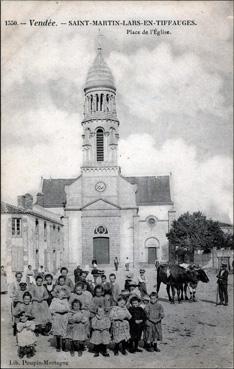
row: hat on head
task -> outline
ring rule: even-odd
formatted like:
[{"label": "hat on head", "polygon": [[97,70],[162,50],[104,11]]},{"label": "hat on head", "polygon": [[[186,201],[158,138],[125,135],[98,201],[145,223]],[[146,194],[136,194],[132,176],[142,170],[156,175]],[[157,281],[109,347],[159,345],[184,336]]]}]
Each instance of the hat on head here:
[{"label": "hat on head", "polygon": [[140,302],[141,300],[138,296],[134,296],[130,299],[130,303],[133,303],[131,302],[136,301]]},{"label": "hat on head", "polygon": [[140,269],[139,272],[141,273],[145,273],[145,269]]},{"label": "hat on head", "polygon": [[130,272],[126,274],[126,278],[128,279],[132,279],[134,275],[132,272]]},{"label": "hat on head", "polygon": [[124,289],[123,291],[122,289],[120,294],[124,296],[129,296],[129,291]]},{"label": "hat on head", "polygon": [[221,265],[227,267],[227,263],[223,262],[222,261]]},{"label": "hat on head", "polygon": [[136,287],[139,285],[134,281],[129,281],[131,282],[127,285],[130,287],[132,286],[133,288],[133,286]]}]

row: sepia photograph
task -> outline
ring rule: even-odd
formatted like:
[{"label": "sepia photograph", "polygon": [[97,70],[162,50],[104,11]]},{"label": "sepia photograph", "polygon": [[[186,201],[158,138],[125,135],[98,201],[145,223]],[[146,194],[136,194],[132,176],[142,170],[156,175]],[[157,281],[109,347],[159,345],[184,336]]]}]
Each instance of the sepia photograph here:
[{"label": "sepia photograph", "polygon": [[77,1],[1,0],[2,59],[1,180],[1,368],[233,368],[233,276],[234,272],[233,221],[233,1]]}]

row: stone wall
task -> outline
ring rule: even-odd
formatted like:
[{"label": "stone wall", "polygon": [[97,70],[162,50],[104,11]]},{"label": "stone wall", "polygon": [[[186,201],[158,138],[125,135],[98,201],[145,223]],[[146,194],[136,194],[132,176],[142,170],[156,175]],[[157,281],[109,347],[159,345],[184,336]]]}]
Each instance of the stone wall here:
[{"label": "stone wall", "polygon": [[110,264],[113,264],[114,257],[116,256],[120,259],[120,211],[116,209],[115,215],[111,214],[111,215],[106,214],[103,217],[103,210],[101,214],[97,210],[96,214],[90,215],[88,211],[83,211],[81,220],[82,228],[82,265],[90,265],[93,258],[93,239],[95,235],[94,232],[95,228],[99,226],[103,226],[107,228],[108,232],[109,242]]},{"label": "stone wall", "polygon": [[[35,269],[38,265],[43,265],[47,271],[53,272],[61,266],[63,255],[63,231],[62,226],[50,221],[28,214],[1,214],[1,241],[2,263],[4,265],[8,275],[9,281],[13,280],[15,272],[18,271],[24,272],[29,264],[32,265],[32,269]],[[16,237],[12,235],[12,218],[21,218],[21,235]],[[44,226],[45,221],[46,223],[46,231],[45,233]]]}]

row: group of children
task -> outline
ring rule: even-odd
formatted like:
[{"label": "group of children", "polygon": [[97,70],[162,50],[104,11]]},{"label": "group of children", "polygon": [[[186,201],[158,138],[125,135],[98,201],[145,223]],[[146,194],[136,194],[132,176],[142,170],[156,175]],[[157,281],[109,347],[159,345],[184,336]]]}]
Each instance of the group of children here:
[{"label": "group of children", "polygon": [[60,271],[61,274],[54,283],[52,274],[38,274],[35,279],[35,284],[22,282],[22,273],[16,273],[16,280],[13,285],[11,294],[12,300],[12,310],[14,334],[17,340],[19,357],[32,357],[35,353],[36,336],[40,334],[47,336],[51,334],[55,337],[57,351],[70,351],[71,356],[75,356],[75,350],[81,356],[88,343],[92,344],[89,348],[96,358],[100,353],[106,357],[110,356],[108,352],[108,345],[113,342],[114,346],[114,355],[132,353],[141,352],[139,341],[143,339],[145,349],[150,352],[158,352],[157,341],[162,339],[161,321],[164,316],[163,306],[158,302],[157,292],[152,292],[148,297],[145,277],[142,269],[137,282],[133,282],[133,273],[128,273],[125,283],[125,287],[122,291],[116,281],[116,274],[110,273],[108,282],[105,274],[97,275],[91,284],[87,276],[87,272],[81,271],[75,285],[69,277],[67,268],[63,267]]}]

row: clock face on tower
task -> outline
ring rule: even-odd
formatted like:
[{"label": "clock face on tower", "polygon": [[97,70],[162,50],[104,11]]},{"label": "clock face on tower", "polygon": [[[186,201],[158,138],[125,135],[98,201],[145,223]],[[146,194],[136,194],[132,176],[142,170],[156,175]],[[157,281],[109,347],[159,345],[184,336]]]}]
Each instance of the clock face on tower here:
[{"label": "clock face on tower", "polygon": [[106,188],[106,184],[103,182],[97,182],[95,186],[96,191],[101,192],[103,192]]}]

